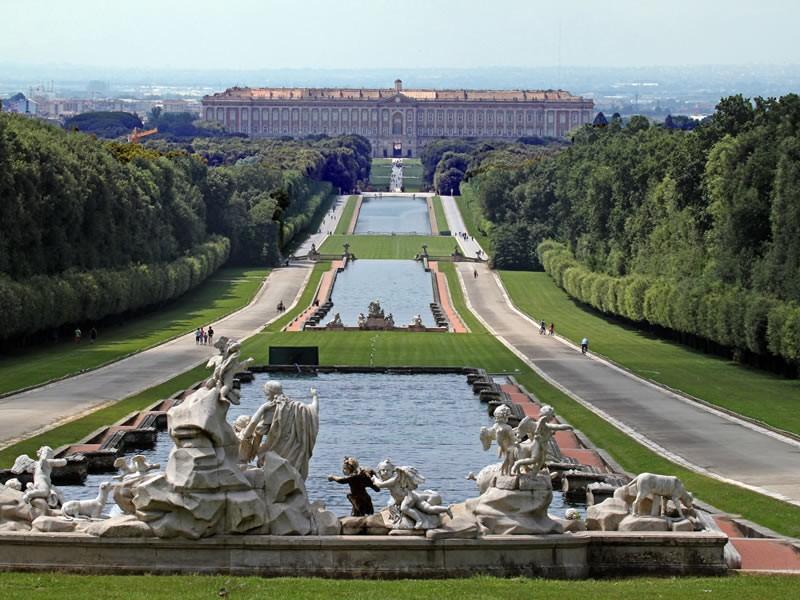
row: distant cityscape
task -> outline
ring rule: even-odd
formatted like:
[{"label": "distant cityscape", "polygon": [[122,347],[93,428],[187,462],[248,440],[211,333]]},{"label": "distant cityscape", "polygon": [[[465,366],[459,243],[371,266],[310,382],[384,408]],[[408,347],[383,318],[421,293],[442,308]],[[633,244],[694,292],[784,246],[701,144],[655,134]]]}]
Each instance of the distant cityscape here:
[{"label": "distant cityscape", "polygon": [[125,111],[143,117],[156,106],[166,113],[191,113],[200,116],[202,97],[236,86],[380,87],[397,76],[417,88],[444,89],[562,89],[594,101],[595,111],[607,114],[619,113],[623,118],[638,113],[660,121],[668,115],[683,115],[700,118],[711,113],[720,98],[739,93],[748,96],[780,96],[800,88],[800,66],[758,66],[615,68],[608,69],[576,67],[525,69],[510,68],[445,70],[411,69],[330,70],[294,69],[221,72],[212,70],[207,72],[162,70],[145,73],[134,71],[103,72],[100,80],[97,71],[87,67],[28,67],[0,64],[0,96],[4,111],[24,113],[59,122],[78,114],[97,111]]}]

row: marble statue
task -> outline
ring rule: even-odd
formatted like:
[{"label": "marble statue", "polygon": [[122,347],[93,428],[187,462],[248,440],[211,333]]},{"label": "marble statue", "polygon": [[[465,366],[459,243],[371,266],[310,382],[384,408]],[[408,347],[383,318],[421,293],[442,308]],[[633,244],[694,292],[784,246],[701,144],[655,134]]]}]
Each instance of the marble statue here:
[{"label": "marble statue", "polygon": [[514,449],[516,444],[516,440],[514,431],[507,421],[511,415],[511,410],[507,405],[501,404],[494,410],[494,424],[489,427],[481,427],[480,432],[480,437],[484,450],[487,450],[491,447],[492,441],[496,441],[498,449],[498,455],[502,460],[500,471],[501,475],[510,475],[515,458]]},{"label": "marble statue", "polygon": [[330,328],[343,328],[344,326],[341,318],[340,313],[336,312],[332,320],[328,322],[326,326]]},{"label": "marble statue", "polygon": [[58,459],[54,458],[54,450],[48,446],[42,446],[37,452],[37,460],[33,460],[26,455],[19,456],[12,467],[12,473],[19,474],[25,472],[33,472],[33,482],[29,483],[23,495],[23,501],[30,504],[33,499],[44,499],[49,507],[55,508],[63,504],[63,496],[59,489],[52,485],[51,480],[52,468],[66,466],[67,460],[62,458]]},{"label": "marble statue", "polygon": [[632,511],[633,516],[639,516],[643,514],[642,508],[645,500],[650,500],[650,516],[667,516],[667,500],[672,500],[680,519],[686,518],[682,507],[693,509],[693,497],[685,488],[680,479],[676,477],[649,473],[641,473],[627,484],[617,489],[614,494],[614,498],[624,501]]},{"label": "marble statue", "polygon": [[307,476],[309,461],[311,457],[319,427],[319,399],[315,389],[311,389],[311,404],[287,398],[282,392],[282,385],[276,381],[269,381],[263,386],[267,400],[251,418],[238,417],[233,429],[238,430],[240,463],[248,463],[257,457],[257,466],[264,466],[266,453],[272,452],[282,457],[293,465],[304,480]]},{"label": "marble statue", "polygon": [[349,485],[350,491],[347,497],[352,507],[351,516],[357,517],[370,515],[374,514],[374,508],[367,487],[377,491],[381,489],[372,481],[375,474],[374,470],[361,468],[357,459],[353,457],[345,457],[343,462],[342,469],[343,476],[328,475],[328,480],[336,483]]},{"label": "marble statue", "polygon": [[[555,413],[552,407],[547,404],[541,407],[539,419],[535,422],[529,417],[525,417],[514,431],[518,441],[518,448],[527,450],[528,456],[522,456],[517,450],[517,460],[513,463],[511,471],[516,474],[526,472],[537,473],[545,466],[547,446],[556,431],[572,429],[571,425],[550,423],[555,419]],[[524,447],[519,438],[526,434],[532,440],[532,444]]]},{"label": "marble statue", "polygon": [[149,463],[144,455],[139,454],[132,456],[129,460],[124,457],[118,457],[112,465],[120,471],[117,475],[113,476],[113,479],[120,480],[126,480],[134,477],[139,478],[149,472],[160,468],[160,464]]},{"label": "marble statue", "polygon": [[377,488],[388,490],[392,499],[388,507],[391,513],[393,529],[414,529],[419,530],[440,527],[443,514],[447,514],[452,518],[452,506],[441,506],[442,498],[437,492],[430,490],[418,490],[419,485],[425,480],[414,467],[404,466],[397,467],[388,458],[379,464],[377,474],[371,478]]},{"label": "marble statue", "polygon": [[418,314],[413,317],[411,322],[409,326],[413,328],[425,328],[422,318],[420,314]]},{"label": "marble statue", "polygon": [[106,481],[100,483],[97,497],[89,500],[73,500],[64,503],[61,510],[63,516],[68,519],[97,519],[101,517],[104,508],[107,502],[108,496],[113,486],[111,482]]},{"label": "marble statue", "polygon": [[359,328],[365,328],[367,324],[367,317],[365,316],[363,312],[361,314],[360,312],[357,320],[357,324]]},{"label": "marble statue", "polygon": [[385,317],[384,312],[379,301],[377,299],[370,302],[368,309],[368,317],[374,318],[378,318],[382,319]]},{"label": "marble statue", "polygon": [[14,478],[9,479],[3,484],[6,488],[17,491],[22,491],[22,485],[18,478]]},{"label": "marble statue", "polygon": [[394,328],[395,325],[393,315],[394,314],[390,313],[385,317],[385,326],[387,329]]},{"label": "marble statue", "polygon": [[239,354],[241,347],[239,342],[223,336],[213,345],[220,350],[220,354],[211,358],[207,363],[207,367],[214,368],[214,373],[207,383],[211,385],[219,386],[220,396],[222,400],[235,405],[239,405],[239,391],[234,388],[233,381],[236,373],[246,369],[249,364],[253,362],[253,357],[241,361]]}]

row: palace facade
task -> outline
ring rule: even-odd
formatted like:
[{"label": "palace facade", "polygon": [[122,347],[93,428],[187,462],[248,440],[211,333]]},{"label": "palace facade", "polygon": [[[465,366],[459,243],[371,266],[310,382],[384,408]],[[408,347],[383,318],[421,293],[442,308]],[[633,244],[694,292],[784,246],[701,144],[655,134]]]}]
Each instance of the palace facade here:
[{"label": "palace facade", "polygon": [[415,157],[428,141],[443,138],[467,138],[514,139],[526,136],[553,137],[563,138],[571,129],[593,121],[593,101],[559,90],[536,91],[518,90],[447,90],[403,89],[401,80],[396,80],[394,88],[382,89],[276,88],[234,88],[202,98],[202,115],[205,120],[222,123],[228,131],[244,133],[256,137],[358,134],[370,140],[375,157]]}]

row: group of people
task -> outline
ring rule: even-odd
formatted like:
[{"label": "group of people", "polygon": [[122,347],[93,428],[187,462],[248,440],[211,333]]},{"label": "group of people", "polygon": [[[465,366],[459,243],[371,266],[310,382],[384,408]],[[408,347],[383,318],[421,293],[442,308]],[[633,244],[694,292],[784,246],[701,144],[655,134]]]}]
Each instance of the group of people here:
[{"label": "group of people", "polygon": [[195,333],[196,345],[212,345],[213,341],[214,331],[210,324],[207,328],[201,327],[196,329]]},{"label": "group of people", "polygon": [[[74,343],[80,343],[84,334],[80,328],[76,328],[74,331]],[[90,330],[89,335],[90,343],[95,343],[98,335],[97,329],[93,326]]]},{"label": "group of people", "polygon": [[548,328],[544,320],[541,320],[540,324],[539,333],[541,335],[547,335],[554,336],[555,332],[555,326],[553,322],[551,322]]},{"label": "group of people", "polygon": [[[555,332],[555,325],[551,322],[548,328],[544,320],[540,320],[539,335],[545,335],[554,336]],[[588,337],[584,337],[581,341],[581,353],[585,356],[588,352],[589,342]]]}]

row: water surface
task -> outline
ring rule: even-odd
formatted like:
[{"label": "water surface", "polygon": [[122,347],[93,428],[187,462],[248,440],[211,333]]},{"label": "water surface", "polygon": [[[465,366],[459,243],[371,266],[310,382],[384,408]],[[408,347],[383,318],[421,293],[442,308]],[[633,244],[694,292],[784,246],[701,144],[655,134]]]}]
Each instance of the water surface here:
[{"label": "water surface", "polygon": [[431,228],[426,199],[420,198],[413,198],[402,196],[383,196],[379,197],[367,197],[363,199],[354,233],[358,234],[381,233],[414,234],[431,235]]}]

